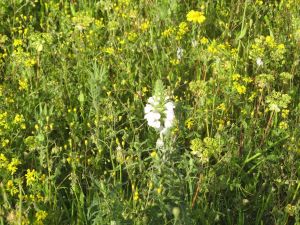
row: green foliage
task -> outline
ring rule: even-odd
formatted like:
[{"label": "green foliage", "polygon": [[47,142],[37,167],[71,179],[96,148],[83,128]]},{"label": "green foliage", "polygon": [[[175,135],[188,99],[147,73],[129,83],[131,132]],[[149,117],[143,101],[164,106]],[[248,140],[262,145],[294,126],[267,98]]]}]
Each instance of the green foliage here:
[{"label": "green foliage", "polygon": [[[258,224],[300,224],[300,218],[300,126],[300,67],[300,10],[298,0],[274,1],[251,0],[183,1],[115,0],[111,1],[21,0],[1,0],[0,6],[0,224]],[[157,96],[175,105],[175,118],[173,126],[165,136],[158,135],[158,131],[148,126],[144,116],[144,108],[150,96]],[[167,114],[164,101],[159,112]],[[158,140],[163,141],[161,146],[157,145]],[[166,114],[160,120],[168,119]]]}]

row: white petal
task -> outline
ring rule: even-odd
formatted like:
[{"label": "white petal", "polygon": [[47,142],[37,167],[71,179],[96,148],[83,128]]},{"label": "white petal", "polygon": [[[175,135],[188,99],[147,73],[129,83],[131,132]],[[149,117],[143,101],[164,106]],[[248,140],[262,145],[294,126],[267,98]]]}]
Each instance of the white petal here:
[{"label": "white petal", "polygon": [[165,129],[166,128],[171,128],[173,124],[173,120],[167,120],[167,118],[164,122]]},{"label": "white petal", "polygon": [[154,103],[154,99],[155,98],[151,97],[148,99],[148,103],[153,104]]},{"label": "white petal", "polygon": [[144,109],[144,113],[146,114],[152,111],[153,110],[154,110],[153,106],[149,104],[146,104],[145,108]]},{"label": "white petal", "polygon": [[173,120],[175,117],[174,111],[172,110],[167,110],[165,111],[166,119],[169,120]]},{"label": "white petal", "polygon": [[169,110],[173,110],[175,107],[174,103],[171,101],[169,102],[167,102],[165,106],[166,109]]},{"label": "white petal", "polygon": [[160,138],[159,138],[156,143],[156,148],[159,148],[164,146],[164,143],[162,139]]},{"label": "white petal", "polygon": [[155,111],[154,112],[152,111],[148,113],[144,116],[145,119],[149,120],[153,119],[151,120],[159,120],[161,116],[159,112]]},{"label": "white petal", "polygon": [[161,122],[156,120],[155,121],[151,121],[149,122],[148,120],[148,125],[154,128],[159,129],[161,126]]}]

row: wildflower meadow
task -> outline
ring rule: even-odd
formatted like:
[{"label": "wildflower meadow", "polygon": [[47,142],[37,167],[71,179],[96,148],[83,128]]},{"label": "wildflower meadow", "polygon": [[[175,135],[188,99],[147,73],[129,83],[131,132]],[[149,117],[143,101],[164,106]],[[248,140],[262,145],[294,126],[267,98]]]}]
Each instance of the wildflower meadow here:
[{"label": "wildflower meadow", "polygon": [[242,225],[300,225],[300,0],[0,0],[0,225],[152,225],[211,225],[215,224]]}]

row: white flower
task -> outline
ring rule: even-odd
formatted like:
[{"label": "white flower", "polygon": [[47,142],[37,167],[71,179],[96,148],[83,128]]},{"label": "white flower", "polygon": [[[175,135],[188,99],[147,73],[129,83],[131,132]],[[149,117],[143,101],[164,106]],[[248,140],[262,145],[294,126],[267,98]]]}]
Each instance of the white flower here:
[{"label": "white flower", "polygon": [[156,144],[156,148],[160,148],[164,146],[164,143],[162,139],[160,138],[158,138]]},{"label": "white flower", "polygon": [[144,109],[144,113],[147,114],[153,110],[154,110],[153,106],[149,104],[146,104],[145,108]]},{"label": "white flower", "polygon": [[[153,109],[146,113],[144,117],[147,121],[149,126],[153,127],[157,129],[159,129],[161,127],[161,123],[160,120],[161,116],[159,112],[155,111],[155,110],[153,111],[154,107]],[[147,105],[145,108],[145,112],[146,110]],[[150,108],[149,106],[148,108]]]},{"label": "white flower", "polygon": [[162,109],[156,106],[161,105],[159,97],[153,96],[148,99],[148,105],[147,103],[144,109],[145,116],[143,117],[146,119],[149,126],[154,128],[158,131],[159,131],[161,135],[166,134],[168,131],[173,125],[173,124],[175,117],[174,110],[175,106],[173,102],[169,101],[169,97],[164,97],[164,102],[167,102],[163,105],[164,109]]},{"label": "white flower", "polygon": [[177,59],[180,60],[181,60],[181,59],[183,55],[183,49],[179,47],[178,49],[177,47]]},{"label": "white flower", "polygon": [[155,96],[153,97],[151,97],[148,99],[148,103],[155,106],[159,104],[160,98]]},{"label": "white flower", "polygon": [[258,67],[263,66],[263,62],[261,58],[257,58],[256,61],[256,65],[257,63]]},{"label": "white flower", "polygon": [[174,102],[168,102],[166,105],[165,115],[166,117],[164,123],[165,128],[169,128],[172,127],[174,118],[175,118],[174,110],[173,110],[175,107],[173,103]]},{"label": "white flower", "polygon": [[192,47],[194,48],[198,46],[198,44],[197,40],[193,39],[192,42]]}]

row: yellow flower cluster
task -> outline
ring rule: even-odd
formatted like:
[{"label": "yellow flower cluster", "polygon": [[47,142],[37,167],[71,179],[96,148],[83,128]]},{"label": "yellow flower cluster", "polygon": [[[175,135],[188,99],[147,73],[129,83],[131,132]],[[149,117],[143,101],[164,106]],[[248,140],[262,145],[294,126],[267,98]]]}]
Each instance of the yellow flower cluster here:
[{"label": "yellow flower cluster", "polygon": [[43,222],[46,218],[48,215],[48,213],[42,210],[38,210],[40,211],[37,211],[35,215],[37,224],[43,224]]},{"label": "yellow flower cluster", "polygon": [[26,179],[26,183],[28,187],[29,186],[33,184],[34,184],[34,182],[38,179],[38,175],[36,171],[34,170],[36,169],[29,170],[31,169],[27,169],[27,173],[25,175]]},{"label": "yellow flower cluster", "polygon": [[21,163],[17,158],[12,158],[12,161],[7,165],[7,169],[11,174],[11,175],[15,174],[15,173],[17,170],[18,165],[22,164]]},{"label": "yellow flower cluster", "polygon": [[204,16],[202,12],[198,11],[190,10],[192,11],[188,12],[187,16],[186,14],[187,21],[195,23],[201,24],[205,21],[206,17]]}]

